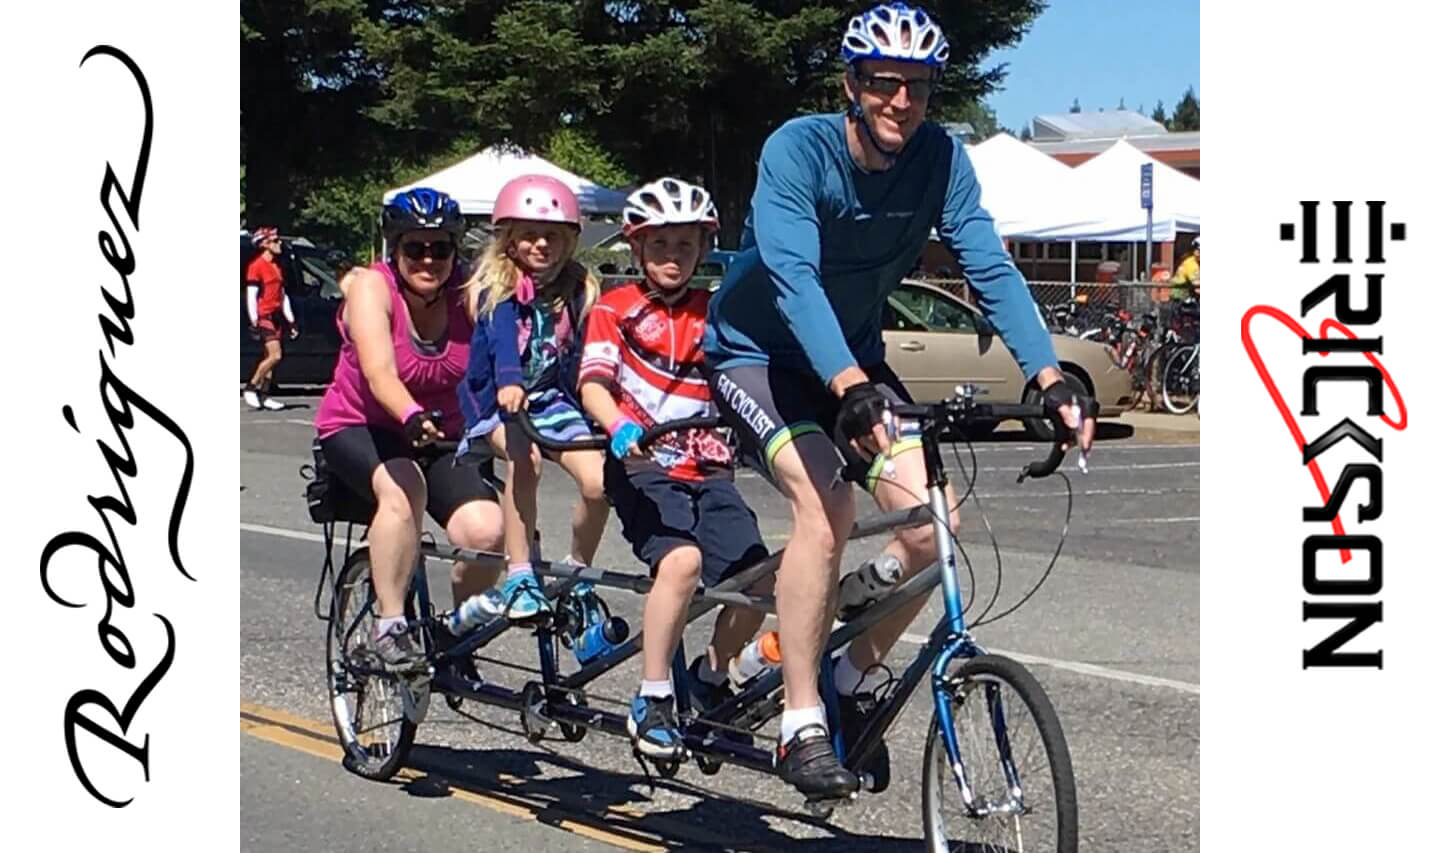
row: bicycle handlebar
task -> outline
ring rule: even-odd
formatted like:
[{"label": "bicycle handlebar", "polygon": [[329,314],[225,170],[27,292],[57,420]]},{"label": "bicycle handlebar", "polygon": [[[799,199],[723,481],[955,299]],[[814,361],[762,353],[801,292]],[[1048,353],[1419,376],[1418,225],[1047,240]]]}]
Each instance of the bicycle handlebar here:
[{"label": "bicycle handlebar", "polygon": [[[1042,404],[995,404],[974,402],[972,397],[960,393],[942,402],[928,405],[894,404],[890,409],[899,416],[944,422],[959,426],[975,421],[1040,418],[1050,421],[1055,430],[1056,438],[1046,459],[1029,463],[1023,469],[1016,482],[1021,482],[1028,477],[1045,477],[1057,470],[1065,455],[1062,444],[1071,431],[1057,413],[1048,413]],[[609,436],[595,434],[588,438],[559,441],[542,436],[535,427],[527,411],[522,409],[511,416],[529,439],[539,447],[556,452],[576,450],[607,450],[610,442]],[[655,425],[643,432],[638,445],[644,450],[663,435],[687,429],[711,429],[723,426],[724,422],[719,417],[693,417]],[[1089,411],[1084,415],[1092,418],[1098,415],[1099,407],[1095,400],[1090,400]]]},{"label": "bicycle handlebar", "polygon": [[[1066,437],[1072,432],[1057,413],[1047,412],[1043,404],[1000,404],[978,403],[973,401],[972,393],[960,393],[939,403],[922,405],[910,404],[895,404],[890,407],[897,416],[942,422],[958,427],[976,421],[1041,418],[1048,420],[1054,429],[1055,439],[1048,455],[1044,460],[1027,463],[1017,478],[1017,482],[1022,482],[1028,477],[1043,477],[1054,473],[1064,459],[1065,451],[1062,446]],[[1099,410],[1098,404],[1091,399],[1085,417],[1095,417]]]},{"label": "bicycle handlebar", "polygon": [[[522,409],[511,416],[528,438],[539,447],[556,452],[579,450],[607,450],[610,443],[610,436],[595,434],[588,438],[559,441],[542,436],[535,427],[527,411]],[[648,449],[653,442],[666,434],[688,429],[712,429],[724,425],[720,418],[711,416],[680,419],[653,426],[644,432],[638,442],[641,449]]]}]

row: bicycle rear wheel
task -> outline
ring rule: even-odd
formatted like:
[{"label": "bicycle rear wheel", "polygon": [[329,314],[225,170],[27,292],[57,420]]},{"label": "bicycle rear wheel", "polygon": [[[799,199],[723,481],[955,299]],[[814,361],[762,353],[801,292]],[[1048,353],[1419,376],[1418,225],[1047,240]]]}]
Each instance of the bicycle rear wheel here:
[{"label": "bicycle rear wheel", "polygon": [[1198,405],[1199,393],[1199,353],[1196,345],[1184,345],[1175,349],[1166,363],[1163,374],[1162,400],[1166,409],[1175,414],[1186,414]]},{"label": "bicycle rear wheel", "polygon": [[[390,779],[405,763],[412,747],[418,725],[429,705],[429,681],[405,681],[398,675],[352,671],[345,663],[376,670],[380,665],[372,650],[376,615],[368,549],[361,549],[353,553],[338,576],[327,633],[327,685],[333,721],[345,756],[342,765],[359,776],[378,781]],[[415,619],[413,600],[407,602],[407,617]]]},{"label": "bicycle rear wheel", "polygon": [[1074,776],[1067,745],[1056,712],[1036,679],[1017,661],[994,655],[981,655],[959,665],[946,691],[970,796],[968,805],[946,749],[938,712],[932,717],[925,749],[922,800],[927,850],[975,853],[1050,851],[1069,853],[1078,849],[1078,822]]}]

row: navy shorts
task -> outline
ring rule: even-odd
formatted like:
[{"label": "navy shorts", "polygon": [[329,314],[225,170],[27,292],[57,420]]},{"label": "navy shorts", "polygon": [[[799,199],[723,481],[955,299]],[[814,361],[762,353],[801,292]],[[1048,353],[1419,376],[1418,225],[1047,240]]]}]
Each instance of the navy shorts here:
[{"label": "navy shorts", "polygon": [[622,526],[623,537],[630,543],[636,556],[654,573],[663,558],[678,546],[695,545],[702,555],[701,577],[703,586],[712,587],[768,555],[754,513],[748,508],[731,479],[714,478],[698,481],[679,480],[656,470],[627,473],[618,461],[607,455],[605,470],[606,493]]}]

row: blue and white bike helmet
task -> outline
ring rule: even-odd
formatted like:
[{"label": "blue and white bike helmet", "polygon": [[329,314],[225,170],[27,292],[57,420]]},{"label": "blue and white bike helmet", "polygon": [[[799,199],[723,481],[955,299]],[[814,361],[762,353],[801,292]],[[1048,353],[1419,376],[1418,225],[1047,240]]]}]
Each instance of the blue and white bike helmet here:
[{"label": "blue and white bike helmet", "polygon": [[892,2],[877,6],[852,18],[841,41],[842,53],[847,65],[866,59],[887,59],[922,64],[942,70],[949,58],[948,42],[935,21],[922,9],[913,8],[902,2]]}]

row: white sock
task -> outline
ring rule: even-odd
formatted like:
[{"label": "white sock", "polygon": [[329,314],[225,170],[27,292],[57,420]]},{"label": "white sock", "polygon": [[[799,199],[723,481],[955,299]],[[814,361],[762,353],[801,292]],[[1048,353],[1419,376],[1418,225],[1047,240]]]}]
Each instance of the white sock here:
[{"label": "white sock", "polygon": [[853,663],[848,650],[834,667],[834,680],[837,692],[841,695],[852,696],[859,692],[872,692],[885,679],[885,673],[878,665],[872,666],[867,674],[861,672]]},{"label": "white sock", "polygon": [[708,654],[702,657],[697,673],[700,680],[705,683],[714,686],[718,686],[724,684],[728,681],[728,672],[716,672],[711,666]]},{"label": "white sock", "polygon": [[781,723],[781,734],[780,739],[782,744],[788,744],[796,732],[808,725],[818,725],[828,730],[824,707],[819,705],[808,708],[792,709],[788,708],[782,712]]},{"label": "white sock", "polygon": [[403,631],[409,626],[406,617],[402,615],[397,617],[385,617],[377,620],[375,631],[375,635],[377,638],[390,632],[396,627]]},{"label": "white sock", "polygon": [[639,696],[660,699],[668,698],[673,695],[673,688],[671,680],[667,679],[658,681],[642,680],[639,692]]},{"label": "white sock", "polygon": [[533,575],[533,568],[531,562],[524,562],[509,564],[508,569],[507,578],[512,578],[520,575],[524,575],[528,574]]}]

